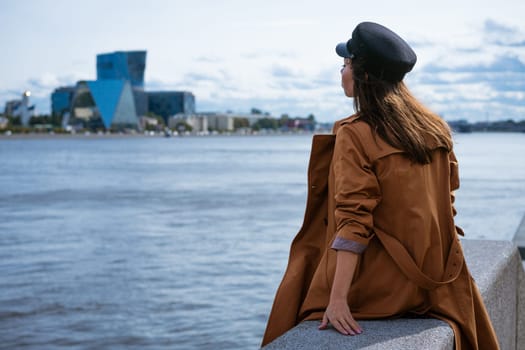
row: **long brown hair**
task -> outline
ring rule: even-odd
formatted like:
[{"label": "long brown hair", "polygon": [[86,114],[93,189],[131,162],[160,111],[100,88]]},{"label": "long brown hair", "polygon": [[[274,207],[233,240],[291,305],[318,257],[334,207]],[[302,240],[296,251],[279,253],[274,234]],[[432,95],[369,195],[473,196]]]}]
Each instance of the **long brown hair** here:
[{"label": "long brown hair", "polygon": [[369,124],[378,134],[382,138],[392,146],[404,151],[410,159],[417,163],[424,164],[430,163],[432,159],[432,151],[436,145],[451,152],[453,143],[452,144],[451,132],[448,124],[437,115],[429,110],[412,95],[403,81],[397,82],[390,82],[379,79],[365,72],[363,62],[357,58],[352,61],[354,85],[354,105],[360,119]]}]

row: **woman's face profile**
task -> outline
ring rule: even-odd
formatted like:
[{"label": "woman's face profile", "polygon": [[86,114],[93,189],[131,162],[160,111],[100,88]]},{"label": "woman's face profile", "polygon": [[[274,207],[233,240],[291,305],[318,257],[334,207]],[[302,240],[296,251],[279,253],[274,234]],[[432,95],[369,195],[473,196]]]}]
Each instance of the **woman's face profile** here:
[{"label": "woman's face profile", "polygon": [[344,62],[341,71],[341,78],[342,82],[341,82],[344,92],[347,97],[354,97],[354,84],[353,77],[352,64],[351,59],[345,57]]}]

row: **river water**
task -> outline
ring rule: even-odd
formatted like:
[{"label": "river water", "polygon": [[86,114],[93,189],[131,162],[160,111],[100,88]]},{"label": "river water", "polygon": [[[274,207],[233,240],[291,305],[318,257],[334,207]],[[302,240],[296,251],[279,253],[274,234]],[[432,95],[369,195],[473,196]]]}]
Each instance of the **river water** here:
[{"label": "river water", "polygon": [[[306,171],[312,135],[293,136],[146,138],[85,137],[42,139],[0,139],[0,348],[52,349],[65,347],[72,349],[254,349],[259,346],[275,291],[285,268],[290,242],[301,225],[306,197]],[[460,162],[461,188],[457,193],[458,225],[465,229],[467,239],[511,239],[525,211],[525,134],[474,133],[456,135],[456,152]]]}]

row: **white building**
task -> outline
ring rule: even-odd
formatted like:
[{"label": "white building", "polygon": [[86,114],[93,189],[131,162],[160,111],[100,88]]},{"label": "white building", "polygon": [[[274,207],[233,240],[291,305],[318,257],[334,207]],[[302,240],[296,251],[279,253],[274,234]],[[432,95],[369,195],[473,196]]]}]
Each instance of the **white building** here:
[{"label": "white building", "polygon": [[206,112],[208,113],[184,114],[176,114],[168,119],[168,128],[178,130],[184,124],[191,125],[193,133],[206,133],[215,131],[220,132],[231,132],[235,130],[235,125],[234,123],[235,119],[243,119],[247,121],[246,127],[252,127],[259,119],[266,118],[275,118],[267,114],[246,114],[228,113]]},{"label": "white building", "polygon": [[22,100],[14,100],[6,102],[5,111],[5,116],[20,117],[21,124],[28,127],[30,119],[34,116],[35,105],[29,105],[29,98],[31,94],[30,91],[25,91],[22,96]]},{"label": "white building", "polygon": [[208,133],[208,121],[206,116],[198,114],[176,114],[168,119],[168,126],[170,129],[174,129],[179,132],[189,131],[184,129],[184,125],[189,125],[192,129],[191,131],[194,133]]},{"label": "white building", "polygon": [[9,121],[8,118],[2,116],[1,118],[0,116],[0,129],[5,129],[7,126]]},{"label": "white building", "polygon": [[226,114],[212,113],[208,113],[204,115],[206,115],[208,122],[208,129],[221,132],[224,131],[234,131],[234,118],[232,115]]},{"label": "white building", "polygon": [[169,118],[168,123],[168,127],[172,129],[178,129],[182,124],[186,124],[192,127],[192,132],[197,133],[206,133],[212,131],[224,132],[226,131],[234,131],[234,117],[228,114],[212,113],[199,113],[195,114],[178,114]]}]

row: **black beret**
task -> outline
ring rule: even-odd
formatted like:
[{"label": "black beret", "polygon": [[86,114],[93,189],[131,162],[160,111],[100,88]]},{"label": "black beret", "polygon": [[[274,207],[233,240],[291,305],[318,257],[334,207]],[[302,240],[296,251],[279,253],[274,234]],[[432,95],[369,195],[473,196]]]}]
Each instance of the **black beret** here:
[{"label": "black beret", "polygon": [[351,38],[345,43],[341,43],[336,46],[336,53],[340,56],[346,58],[363,58],[365,70],[379,79],[394,82],[401,81],[406,73],[411,71],[416,62],[417,58],[415,53],[409,45],[399,36],[389,29],[376,23],[368,22],[362,22],[353,30]]}]

